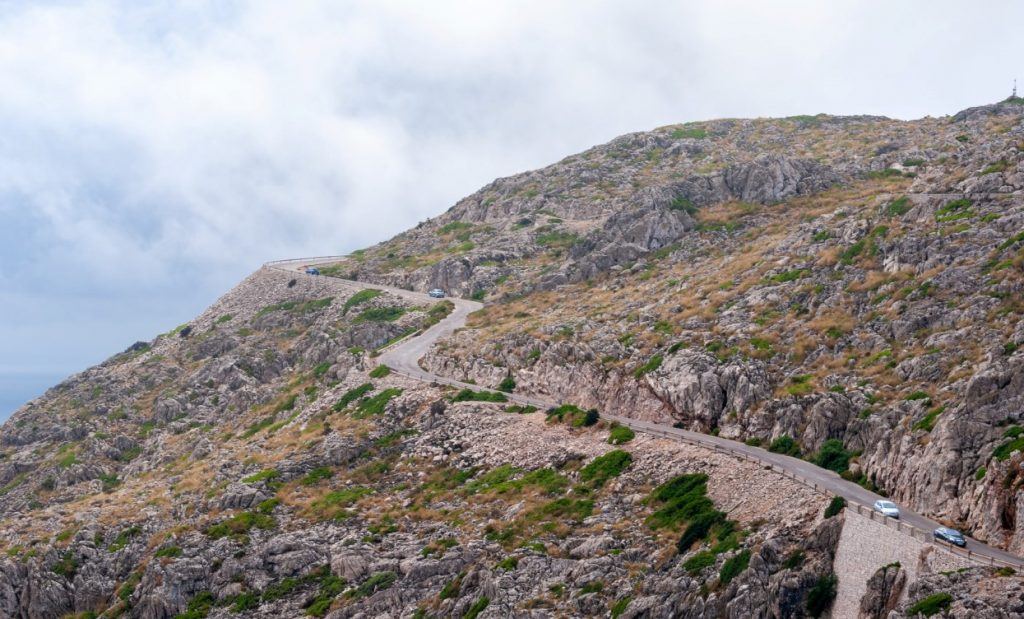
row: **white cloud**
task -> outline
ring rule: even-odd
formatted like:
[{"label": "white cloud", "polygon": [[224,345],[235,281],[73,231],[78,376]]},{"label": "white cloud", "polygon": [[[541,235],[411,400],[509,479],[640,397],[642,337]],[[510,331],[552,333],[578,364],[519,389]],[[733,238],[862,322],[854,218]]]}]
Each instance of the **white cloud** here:
[{"label": "white cloud", "polygon": [[[0,6],[0,241],[0,304],[15,291],[38,301],[104,293],[108,310],[90,307],[94,333],[104,323],[125,324],[121,299],[132,294],[174,299],[176,303],[146,306],[152,317],[130,323],[135,331],[101,351],[96,340],[79,336],[83,325],[51,324],[39,329],[30,310],[0,327],[36,333],[68,351],[64,365],[80,365],[182,319],[264,260],[284,256],[340,252],[367,245],[440,212],[494,177],[541,165],[628,131],[706,117],[834,112],[911,116],[944,113],[1005,95],[1024,48],[1016,30],[1024,16],[1018,2],[986,3],[986,10],[953,2],[857,3],[719,1],[622,3],[609,1],[381,2],[67,2]],[[0,365],[17,363],[19,349],[4,349]]]}]

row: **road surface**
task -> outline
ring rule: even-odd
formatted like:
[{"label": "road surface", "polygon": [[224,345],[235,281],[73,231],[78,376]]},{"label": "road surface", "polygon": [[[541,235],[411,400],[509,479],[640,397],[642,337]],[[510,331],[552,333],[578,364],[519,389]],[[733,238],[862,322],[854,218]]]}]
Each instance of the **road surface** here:
[{"label": "road surface", "polygon": [[[825,493],[844,497],[849,502],[871,508],[874,502],[882,497],[852,482],[843,479],[835,473],[806,461],[727,439],[662,424],[603,414],[602,419],[614,421],[638,431],[661,436],[731,453],[737,457],[761,462],[785,475],[792,477]],[[420,334],[399,341],[386,348],[376,360],[398,373],[414,379],[476,390],[481,386],[462,382],[427,372],[420,367],[418,362],[434,343],[464,326],[469,314],[482,308],[484,304],[474,301],[449,297],[456,309],[444,319]],[[1017,567],[1024,567],[1024,560],[1009,552],[967,538],[968,556],[982,563],[1008,564]],[[932,531],[941,524],[900,505],[901,514],[900,529],[921,539],[931,539]],[[268,267],[305,275],[307,266],[342,262],[345,257],[331,256],[268,263]],[[437,303],[436,299],[425,294],[393,287],[341,279],[348,286],[380,289],[418,303]],[[506,394],[511,401],[536,406],[542,410],[560,404],[539,398],[515,394]],[[885,520],[890,525],[896,527],[895,521]],[[911,533],[906,525],[919,530]]]}]

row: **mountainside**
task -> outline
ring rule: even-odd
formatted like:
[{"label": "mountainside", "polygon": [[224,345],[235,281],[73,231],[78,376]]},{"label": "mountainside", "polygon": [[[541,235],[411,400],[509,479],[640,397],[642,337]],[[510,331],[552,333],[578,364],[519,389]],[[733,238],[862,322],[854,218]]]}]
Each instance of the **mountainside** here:
[{"label": "mountainside", "polygon": [[782,436],[794,438],[803,454],[814,454],[829,440],[840,440],[852,459],[847,475],[910,506],[961,526],[980,539],[1020,552],[1024,546],[1017,506],[1024,481],[1019,458],[1024,357],[1015,352],[1024,339],[1020,323],[1024,237],[1024,100],[1013,99],[943,118],[906,122],[870,117],[716,121],[625,136],[543,170],[492,183],[439,218],[338,265],[335,270],[360,279],[419,287],[446,286],[493,302],[462,333],[424,360],[438,374],[467,378],[492,387],[510,374],[522,390],[629,416],[680,423],[687,428],[768,444]]},{"label": "mountainside", "polygon": [[[626,135],[546,168],[493,182],[434,220],[321,269],[322,278],[264,266],[194,320],[69,379],[18,411],[0,430],[0,615],[14,617],[446,616],[781,617],[822,616],[836,590],[833,560],[844,521],[823,494],[756,464],[696,446],[638,434],[600,419],[600,413],[657,421],[802,456],[997,547],[1024,553],[1024,548],[1024,377],[1024,305],[1024,100],[1013,99],[946,117],[907,121],[862,116],[708,121]],[[898,565],[879,570],[867,585],[861,616],[913,616],[925,602],[954,617],[1009,617],[1024,610],[1024,584],[1010,572],[986,568],[927,574],[909,586]],[[489,394],[412,380],[375,363],[380,350],[448,318],[455,306],[373,286],[425,291],[434,287],[486,302],[454,336],[440,340],[419,363],[425,371],[484,387],[566,404],[545,414]]]}]

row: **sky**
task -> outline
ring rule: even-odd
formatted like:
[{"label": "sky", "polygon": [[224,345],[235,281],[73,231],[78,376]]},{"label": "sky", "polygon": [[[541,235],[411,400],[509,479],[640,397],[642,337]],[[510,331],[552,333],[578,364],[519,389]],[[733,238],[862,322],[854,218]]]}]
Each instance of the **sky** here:
[{"label": "sky", "polygon": [[338,2],[0,1],[0,419],[60,379],[187,321],[267,259],[343,253],[373,244],[439,213],[494,178],[542,166],[621,134],[691,120],[807,114],[877,114],[900,118],[938,116],[1007,97],[1015,76],[1024,81],[1024,4],[1018,0],[965,2],[639,1]]}]

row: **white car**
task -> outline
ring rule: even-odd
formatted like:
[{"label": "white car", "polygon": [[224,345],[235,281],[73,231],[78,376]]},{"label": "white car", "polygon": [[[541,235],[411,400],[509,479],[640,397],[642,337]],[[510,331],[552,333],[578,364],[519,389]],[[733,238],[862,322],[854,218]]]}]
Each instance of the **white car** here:
[{"label": "white car", "polygon": [[898,507],[893,502],[886,500],[877,500],[873,506],[874,511],[878,512],[888,517],[896,519],[900,519],[900,512]]}]

